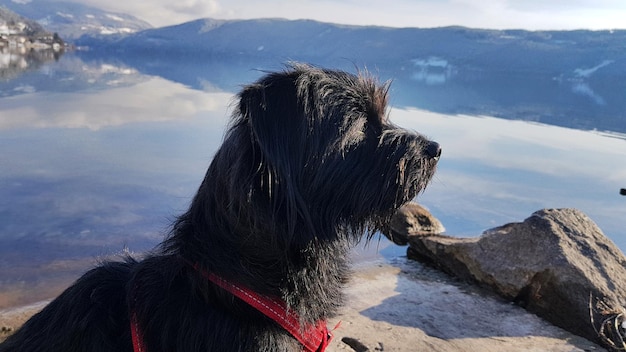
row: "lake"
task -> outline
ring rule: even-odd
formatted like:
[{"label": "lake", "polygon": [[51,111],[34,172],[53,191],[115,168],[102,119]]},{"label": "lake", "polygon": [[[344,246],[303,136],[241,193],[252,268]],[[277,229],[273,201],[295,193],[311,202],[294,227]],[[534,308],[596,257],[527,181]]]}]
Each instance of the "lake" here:
[{"label": "lake", "polygon": [[[113,254],[148,251],[162,239],[173,219],[186,209],[221,141],[230,113],[235,91],[263,74],[260,69],[278,69],[281,62],[212,62],[168,67],[161,62],[145,60],[139,65],[75,54],[66,54],[57,61],[45,62],[0,80],[0,309],[53,297],[92,264]],[[626,121],[620,108],[623,98],[602,84],[598,90],[586,82],[560,82],[549,77],[528,81],[520,77],[501,77],[495,82],[470,80],[412,67],[371,71],[392,80],[390,117],[394,123],[426,135],[442,144],[443,153],[436,175],[428,188],[416,198],[444,224],[450,236],[479,236],[485,229],[522,220],[541,208],[577,208],[589,215],[622,250],[626,249],[626,197],[619,196],[619,189],[626,186]],[[357,260],[379,255],[396,256],[406,251],[383,239],[356,253]],[[353,64],[344,62],[339,65],[354,72]],[[511,90],[500,93],[502,83]]]}]

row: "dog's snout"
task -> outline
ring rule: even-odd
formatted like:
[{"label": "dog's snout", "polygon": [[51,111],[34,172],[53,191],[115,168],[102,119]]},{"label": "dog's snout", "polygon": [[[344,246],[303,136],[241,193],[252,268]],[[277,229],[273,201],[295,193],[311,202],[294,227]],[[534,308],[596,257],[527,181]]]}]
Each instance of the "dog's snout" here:
[{"label": "dog's snout", "polygon": [[439,144],[439,143],[433,141],[428,144],[425,149],[427,155],[434,159],[438,160],[441,155],[442,150]]}]

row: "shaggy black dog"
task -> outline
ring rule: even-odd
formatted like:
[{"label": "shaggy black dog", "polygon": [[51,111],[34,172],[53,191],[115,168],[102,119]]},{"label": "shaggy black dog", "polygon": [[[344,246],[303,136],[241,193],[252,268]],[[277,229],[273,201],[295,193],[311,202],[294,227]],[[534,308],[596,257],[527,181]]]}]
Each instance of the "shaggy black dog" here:
[{"label": "shaggy black dog", "polygon": [[[384,227],[395,210],[420,192],[431,178],[440,154],[439,145],[419,135],[396,127],[387,120],[387,85],[380,85],[366,74],[355,75],[293,63],[283,72],[270,73],[242,90],[228,131],[188,211],[177,220],[165,241],[154,251],[139,261],[129,258],[119,262],[107,262],[88,272],[0,346],[0,351],[134,351],[150,352],[191,351],[307,351],[299,332],[313,329],[325,333],[325,320],[336,313],[342,302],[341,286],[347,279],[349,251],[364,235],[368,237]],[[324,349],[327,336],[316,335],[311,351]],[[262,304],[261,309],[233,293],[232,287]],[[289,319],[281,324],[270,312],[289,315]]]}]

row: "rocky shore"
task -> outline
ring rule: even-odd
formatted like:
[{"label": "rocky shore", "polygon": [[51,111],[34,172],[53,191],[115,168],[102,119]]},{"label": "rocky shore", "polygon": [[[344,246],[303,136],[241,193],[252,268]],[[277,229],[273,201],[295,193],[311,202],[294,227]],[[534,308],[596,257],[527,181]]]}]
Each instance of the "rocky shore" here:
[{"label": "rocky shore", "polygon": [[[404,258],[398,258],[391,261],[380,261],[363,263],[354,268],[354,276],[347,288],[347,303],[340,316],[328,323],[331,328],[339,323],[328,351],[439,351],[443,352],[462,351],[474,352],[529,351],[606,351],[599,346],[581,337],[574,335],[552,325],[525,310],[473,285],[461,282],[442,272],[418,262]],[[42,309],[46,301],[29,306],[0,312],[0,336],[5,336],[20,325],[31,315]]]},{"label": "rocky shore", "polygon": [[330,323],[331,327],[339,321],[340,325],[334,332],[335,337],[329,351],[395,351],[418,352],[423,351],[444,352],[463,351],[472,352],[561,351],[565,352],[584,351],[606,351],[601,346],[554,326],[526,310],[474,285],[462,282],[426,265],[404,258],[399,258],[392,261],[358,268],[347,290],[348,302],[341,315]]},{"label": "rocky shore", "polygon": [[[603,351],[620,349],[621,322],[618,318],[623,302],[625,281],[615,281],[626,277],[625,257],[584,214],[572,209],[539,211],[521,223],[509,224],[487,231],[481,236],[469,239],[455,238],[417,230],[416,218],[411,219],[411,211],[403,213],[406,219],[396,219],[395,236],[406,235],[405,239],[394,240],[411,244],[408,253],[418,261],[403,257],[362,262],[355,264],[354,274],[346,289],[347,302],[339,316],[328,323],[331,328],[337,325],[329,351],[466,351],[471,352],[482,351]],[[12,332],[30,316],[42,308],[45,302],[0,312],[0,340]],[[444,229],[431,220],[427,222],[431,232]],[[424,209],[418,209],[420,218],[424,220]],[[595,300],[589,301],[590,291]]]}]

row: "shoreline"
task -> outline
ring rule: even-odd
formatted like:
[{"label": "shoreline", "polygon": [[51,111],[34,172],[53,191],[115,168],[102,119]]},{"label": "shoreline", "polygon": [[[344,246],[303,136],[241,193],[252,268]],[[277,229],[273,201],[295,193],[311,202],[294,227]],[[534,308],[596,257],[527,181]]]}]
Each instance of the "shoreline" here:
[{"label": "shoreline", "polygon": [[[461,282],[435,269],[403,257],[354,263],[352,277],[345,289],[346,301],[338,317],[328,321],[330,330],[340,322],[339,327],[333,331],[334,337],[327,351],[331,352],[348,351],[395,351],[405,352],[420,351],[450,352],[455,351],[480,352],[519,351],[553,351],[557,352],[588,351],[605,351],[603,348],[581,337],[573,335],[544,321],[540,318],[473,285]],[[28,305],[0,310],[0,341],[50,301],[41,301]]]},{"label": "shoreline", "polygon": [[27,321],[30,317],[38,312],[46,306],[51,300],[46,300],[22,306],[0,310],[0,342],[2,342],[5,338],[16,330],[20,326]]}]

